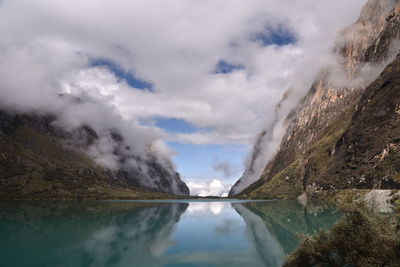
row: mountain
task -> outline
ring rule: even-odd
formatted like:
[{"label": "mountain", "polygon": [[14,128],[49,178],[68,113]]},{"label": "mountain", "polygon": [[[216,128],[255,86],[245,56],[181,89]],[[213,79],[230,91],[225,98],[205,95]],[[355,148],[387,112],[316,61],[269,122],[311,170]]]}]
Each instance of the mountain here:
[{"label": "mountain", "polygon": [[[398,111],[399,101],[396,90],[400,83],[397,79],[400,61],[396,55],[399,51],[400,11],[399,1],[387,0],[369,0],[356,23],[341,32],[340,37],[335,45],[334,54],[338,61],[323,69],[298,107],[286,118],[287,130],[275,155],[268,163],[259,180],[244,189],[240,186],[246,182],[246,174],[231,189],[230,195],[240,195],[251,198],[295,198],[304,192],[313,194],[321,190],[342,189],[400,188],[398,152],[398,145],[399,136],[396,123],[399,115]],[[253,154],[253,160],[257,158],[260,144],[256,143]]]},{"label": "mountain", "polygon": [[59,126],[57,116],[51,113],[40,114],[26,113],[18,113],[1,110],[0,115],[0,199],[89,199],[142,198],[165,198],[174,195],[189,195],[189,190],[169,161],[159,157],[150,146],[144,155],[140,155],[126,143],[124,137],[115,129],[108,130],[108,139],[113,145],[107,159],[111,158],[114,165],[112,168],[98,162],[90,151],[100,145],[100,134],[86,124],[72,130],[68,130]]}]

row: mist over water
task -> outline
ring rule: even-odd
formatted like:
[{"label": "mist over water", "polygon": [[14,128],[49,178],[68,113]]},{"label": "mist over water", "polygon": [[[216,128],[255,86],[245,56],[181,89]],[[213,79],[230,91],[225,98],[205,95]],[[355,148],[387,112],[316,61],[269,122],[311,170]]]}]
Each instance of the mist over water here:
[{"label": "mist over water", "polygon": [[159,201],[143,202],[120,201],[116,202],[49,203],[35,202],[9,202],[0,204],[0,266],[281,266],[284,256],[292,251],[298,243],[300,234],[308,234],[331,227],[340,217],[340,213],[334,207],[321,203],[304,207],[293,201],[267,201],[257,202],[227,201]]}]

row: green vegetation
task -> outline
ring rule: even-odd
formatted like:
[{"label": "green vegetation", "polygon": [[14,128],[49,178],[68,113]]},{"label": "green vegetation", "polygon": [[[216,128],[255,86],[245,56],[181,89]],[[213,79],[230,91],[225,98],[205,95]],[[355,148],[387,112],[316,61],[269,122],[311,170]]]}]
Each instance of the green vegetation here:
[{"label": "green vegetation", "polygon": [[322,231],[314,235],[305,238],[294,252],[287,257],[284,266],[292,267],[299,266],[361,266],[365,267],[372,266],[400,266],[400,219],[399,215],[377,213],[373,207],[369,207],[365,203],[357,202],[346,208],[346,214],[330,231]]},{"label": "green vegetation", "polygon": [[323,177],[325,182],[335,185],[340,183],[340,179],[333,175],[326,175],[330,166],[334,161],[334,149],[336,144],[348,126],[351,120],[351,109],[348,109],[335,121],[327,127],[327,128],[305,154],[300,156],[288,166],[265,183],[258,187],[254,190],[243,195],[242,198],[255,199],[296,199],[299,195],[303,193],[307,186]]},{"label": "green vegetation", "polygon": [[302,183],[298,178],[299,165],[300,167],[299,161],[295,161],[282,171],[274,176],[272,180],[265,183],[263,185],[247,195],[244,195],[243,198],[258,199],[294,199],[301,194],[303,190]]},{"label": "green vegetation", "polygon": [[397,183],[400,183],[400,153],[397,151],[393,151],[389,149],[387,156],[383,159],[377,167],[372,170],[374,175],[380,175],[380,177],[386,177],[391,179]]},{"label": "green vegetation", "polygon": [[337,204],[338,205],[345,205],[355,200],[360,199],[366,194],[372,190],[370,189],[344,189],[340,190],[324,190],[316,192],[313,197],[315,199],[321,200]]},{"label": "green vegetation", "polygon": [[50,200],[60,199],[64,200],[87,199],[171,199],[184,198],[159,192],[151,192],[131,185],[126,182],[112,178],[108,171],[95,164],[89,157],[77,150],[70,149],[56,137],[49,134],[44,134],[27,125],[21,125],[10,134],[2,135],[0,139],[0,199],[18,200],[22,199],[39,200]]},{"label": "green vegetation", "polygon": [[339,184],[340,178],[338,182],[334,175],[326,175],[335,159],[333,155],[334,155],[335,151],[335,147],[338,141],[345,131],[349,124],[351,120],[351,108],[343,113],[340,117],[329,126],[327,128],[310,148],[307,153],[308,155],[308,162],[305,167],[307,171],[308,175],[306,183],[311,184],[319,180],[319,178],[323,177],[324,183],[328,183],[334,185]]}]

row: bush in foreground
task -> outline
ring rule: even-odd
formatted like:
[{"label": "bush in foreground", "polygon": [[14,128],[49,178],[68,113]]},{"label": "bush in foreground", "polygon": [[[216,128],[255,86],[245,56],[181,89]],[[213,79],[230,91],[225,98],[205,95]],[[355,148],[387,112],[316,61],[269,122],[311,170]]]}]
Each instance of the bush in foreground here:
[{"label": "bush in foreground", "polygon": [[376,213],[373,209],[362,203],[358,203],[346,208],[346,214],[330,231],[323,231],[304,239],[295,251],[287,257],[284,266],[288,267],[301,266],[352,266],[356,267],[361,266],[400,266],[400,220],[398,215],[391,214],[391,215]]}]

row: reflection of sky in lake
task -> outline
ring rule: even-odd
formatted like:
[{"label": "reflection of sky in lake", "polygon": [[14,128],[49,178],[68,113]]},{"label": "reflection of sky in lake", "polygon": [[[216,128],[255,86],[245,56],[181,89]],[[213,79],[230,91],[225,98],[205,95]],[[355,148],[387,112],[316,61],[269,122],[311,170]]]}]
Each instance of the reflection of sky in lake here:
[{"label": "reflection of sky in lake", "polygon": [[298,242],[298,234],[312,232],[322,228],[330,227],[338,218],[336,210],[326,206],[310,206],[306,208],[294,202],[260,202],[232,203],[227,201],[217,202],[207,201],[173,202],[128,202],[55,203],[30,203],[24,202],[0,203],[0,266],[91,266],[95,267],[108,266],[135,266],[139,267],[160,266],[280,266],[284,255],[292,251]]},{"label": "reflection of sky in lake", "polygon": [[197,251],[233,251],[248,250],[252,247],[251,243],[244,238],[245,230],[245,223],[241,217],[237,214],[235,210],[231,208],[231,204],[227,202],[194,202],[189,205],[186,213],[182,216],[178,226],[174,234],[175,246],[167,252],[171,254],[196,250]]}]

